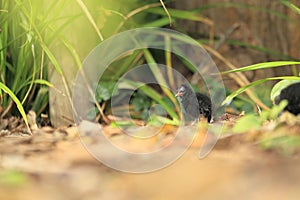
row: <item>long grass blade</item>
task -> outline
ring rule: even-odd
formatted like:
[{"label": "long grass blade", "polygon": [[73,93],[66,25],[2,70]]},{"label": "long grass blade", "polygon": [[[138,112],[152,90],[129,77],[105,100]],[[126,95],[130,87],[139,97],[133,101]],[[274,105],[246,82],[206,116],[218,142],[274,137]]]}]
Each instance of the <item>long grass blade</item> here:
[{"label": "long grass blade", "polygon": [[[213,21],[208,18],[203,16],[197,12],[191,11],[187,11],[175,9],[168,9],[169,13],[170,14],[172,18],[184,19],[192,21],[196,21],[201,22],[210,26],[214,25],[213,24]],[[148,12],[161,15],[164,16],[166,15],[165,11],[160,8],[151,8],[146,11]]]},{"label": "long grass blade", "polygon": [[226,98],[222,103],[222,105],[228,105],[233,99],[234,98],[242,93],[248,89],[255,86],[259,85],[268,81],[279,80],[299,80],[300,82],[300,77],[292,76],[285,76],[281,77],[274,77],[261,79],[253,82],[245,86],[240,88],[232,93],[228,96]]},{"label": "long grass blade", "polygon": [[265,69],[279,67],[291,65],[300,65],[300,62],[298,61],[274,61],[272,62],[265,62],[252,65],[251,65],[244,67],[231,70],[223,72],[222,73],[222,74],[226,74],[240,72],[250,71],[254,70]]},{"label": "long grass blade", "polygon": [[295,5],[288,0],[280,0],[281,3],[288,7],[292,10],[299,14],[300,14],[300,8]]},{"label": "long grass blade", "polygon": [[9,95],[11,99],[15,102],[20,113],[23,118],[26,125],[28,129],[29,130],[30,130],[29,128],[28,121],[25,111],[20,101],[16,96],[13,91],[10,90],[7,86],[0,82],[0,89],[2,90]]},{"label": "long grass blade", "polygon": [[[166,80],[165,79],[161,73],[152,55],[148,49],[145,49],[144,51],[144,55],[151,70],[156,79],[160,86],[167,86]],[[161,87],[165,94],[174,102],[176,101],[173,94],[165,87]]]},{"label": "long grass blade", "polygon": [[[174,122],[178,124],[179,124],[178,116],[171,107],[166,104],[162,99],[161,95],[156,91],[150,87],[139,82],[135,82],[130,80],[124,80],[126,85],[127,83],[129,86],[133,86],[133,88],[138,88],[140,89],[148,96],[161,105],[171,117]],[[127,88],[129,88],[128,86]]]}]

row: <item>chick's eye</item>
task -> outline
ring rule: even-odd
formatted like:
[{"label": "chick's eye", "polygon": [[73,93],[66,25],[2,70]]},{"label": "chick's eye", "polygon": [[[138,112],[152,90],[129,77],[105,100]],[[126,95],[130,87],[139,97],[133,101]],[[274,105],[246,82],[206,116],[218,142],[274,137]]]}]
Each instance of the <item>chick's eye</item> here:
[{"label": "chick's eye", "polygon": [[185,90],[184,86],[183,88],[182,86],[179,90],[180,92],[184,92]]}]

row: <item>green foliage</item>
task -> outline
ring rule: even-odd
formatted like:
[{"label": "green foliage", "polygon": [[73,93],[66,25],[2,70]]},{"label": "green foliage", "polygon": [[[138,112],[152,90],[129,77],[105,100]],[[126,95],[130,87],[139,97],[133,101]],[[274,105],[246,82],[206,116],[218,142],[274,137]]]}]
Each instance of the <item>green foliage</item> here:
[{"label": "green foliage", "polygon": [[250,130],[256,130],[260,128],[263,122],[261,118],[255,114],[248,114],[239,119],[236,123],[233,129],[233,132],[238,133],[242,133],[246,132]]},{"label": "green foliage", "polygon": [[250,130],[255,130],[261,128],[261,127],[266,121],[267,120],[276,120],[279,115],[287,105],[287,101],[281,101],[279,105],[274,105],[272,109],[268,111],[266,110],[264,110],[258,115],[254,113],[252,114],[248,114],[242,117],[238,120],[237,121],[233,129],[233,132],[238,133],[242,133],[246,132]]},{"label": "green foliage", "polygon": [[135,112],[141,112],[140,117],[143,119],[147,119],[149,117],[149,113],[148,112],[151,106],[152,102],[150,98],[144,93],[140,90],[138,90],[133,96],[132,100],[131,98],[131,103],[133,106]]},{"label": "green foliage", "polygon": [[226,98],[223,102],[222,104],[225,105],[229,104],[233,99],[234,98],[248,89],[252,87],[260,85],[268,81],[279,80],[299,80],[300,82],[300,77],[291,76],[288,76],[284,77],[276,77],[266,78],[259,80],[253,82],[245,86],[240,88],[237,90],[233,92],[228,96]]},{"label": "green foliage", "polygon": [[116,82],[114,81],[101,81],[100,83],[94,86],[95,96],[96,99],[98,103],[109,100],[112,97],[118,94],[118,88],[115,88]]},{"label": "green foliage", "polygon": [[[10,109],[11,113],[15,114],[14,107],[9,107],[9,106],[13,100],[26,123],[26,111],[32,109],[32,105],[35,104],[35,109],[42,111],[42,110],[36,108],[37,104],[35,102],[36,95],[40,93],[39,90],[43,90],[44,85],[54,88],[52,84],[46,81],[47,73],[45,63],[46,59],[49,59],[54,65],[59,73],[63,72],[49,48],[44,36],[45,30],[49,25],[47,20],[43,21],[38,13],[38,9],[42,8],[42,3],[39,1],[23,1],[16,0],[12,1],[1,1],[0,22],[1,26],[0,37],[0,65],[2,90],[4,89],[4,85],[7,87],[5,91],[8,95],[1,93],[1,104],[4,109]],[[48,101],[48,96],[46,95],[46,101]],[[7,92],[9,88],[10,93]]]},{"label": "green foliage", "polygon": [[0,184],[12,186],[20,186],[26,183],[26,178],[25,174],[19,171],[13,170],[8,170],[4,171],[2,170],[0,174]]},{"label": "green foliage", "polygon": [[[161,125],[166,123],[169,124],[178,125],[175,120],[171,120],[166,117],[164,117],[167,113],[166,114],[165,108],[160,105],[156,104],[155,106],[155,102],[148,97],[142,90],[138,90],[133,96],[131,100],[131,105],[132,103],[135,112],[139,112],[141,113],[138,118],[142,119],[147,120],[148,124],[155,125]],[[165,104],[163,105],[170,107],[170,108],[174,108],[174,106],[170,99],[167,97],[165,97],[161,99]]]},{"label": "green foliage", "polygon": [[[69,0],[49,1],[46,3],[42,1],[30,0],[21,1],[19,0],[1,1],[0,20],[0,59],[1,83],[7,87],[4,93],[0,93],[1,97],[1,104],[4,109],[10,109],[11,113],[15,114],[15,106],[10,106],[12,100],[16,103],[19,110],[26,121],[26,111],[33,109],[40,113],[47,107],[48,99],[48,95],[39,96],[46,93],[43,85],[56,89],[53,85],[46,81],[48,74],[49,65],[53,66],[56,71],[61,77],[63,83],[66,89],[66,95],[70,100],[70,93],[64,73],[64,70],[57,56],[58,49],[52,48],[52,44],[62,44],[70,53],[78,67],[81,67],[81,52],[76,45],[72,44],[69,39],[69,35],[64,35],[66,29],[71,25],[83,23],[77,21],[85,18],[93,27],[100,40],[104,40],[101,30],[106,34],[114,34],[117,25],[125,20],[114,15],[120,12],[113,12],[112,8],[117,8],[125,12],[129,12],[131,7],[135,7],[136,0],[131,1],[125,6],[121,3],[117,1],[113,4],[104,1],[98,2],[96,7],[93,1],[84,1],[78,0],[77,2]],[[7,89],[11,92],[8,96]],[[114,19],[117,23],[111,23]],[[107,12],[100,12],[101,9]],[[115,28],[111,24],[116,24]],[[13,99],[11,93],[15,95]],[[63,54],[61,57],[68,56]],[[1,89],[5,88],[2,85]]]},{"label": "green foliage", "polygon": [[292,155],[295,151],[295,150],[299,149],[300,143],[300,136],[294,135],[283,135],[279,136],[275,136],[264,139],[260,142],[260,146],[265,149],[270,150],[274,149],[280,152],[281,154],[286,155]]},{"label": "green foliage", "polygon": [[134,87],[134,88],[138,88],[157,103],[163,107],[166,111],[170,117],[171,117],[175,124],[177,124],[179,123],[178,116],[172,107],[169,106],[169,101],[165,101],[159,93],[152,88],[146,85],[144,85],[140,83],[135,82],[127,80],[127,84],[128,84]]},{"label": "green foliage", "polygon": [[48,95],[49,89],[50,88],[45,87],[41,87],[38,92],[36,96],[33,104],[31,109],[36,112],[37,116],[38,116],[44,111],[48,104],[49,94]]},{"label": "green foliage", "polygon": [[[212,28],[213,22],[202,14],[206,10],[220,7],[231,8],[253,9],[271,14],[285,20],[290,20],[288,16],[268,9],[255,7],[248,4],[227,2],[200,6],[200,9],[190,10],[168,9],[168,13],[157,0],[143,1],[134,0],[128,1],[128,5],[124,6],[124,2],[120,1],[111,2],[103,1],[98,2],[77,0],[78,1],[64,0],[46,2],[34,0],[14,0],[10,1],[1,1],[0,20],[0,59],[1,83],[0,88],[1,104],[4,109],[10,109],[11,101],[15,102],[17,109],[27,123],[26,111],[33,109],[40,114],[47,107],[48,97],[48,87],[55,89],[54,85],[46,81],[48,73],[49,62],[61,77],[70,99],[70,92],[66,82],[63,69],[51,45],[58,42],[68,50],[77,66],[81,68],[82,53],[76,45],[71,43],[64,31],[72,24],[76,24],[78,19],[84,20],[90,25],[97,36],[97,43],[117,33],[131,28],[146,27],[163,27],[170,24],[169,13],[174,28],[181,29],[177,26],[177,20],[188,20],[202,23]],[[118,94],[118,88],[114,90],[115,83],[124,73],[140,64],[149,64],[158,83],[164,86],[166,81],[160,73],[156,64],[157,61],[149,50],[137,50],[119,59],[109,67],[100,83],[94,87],[96,101],[102,104]],[[162,94],[148,86],[144,86],[140,83],[125,81],[128,87],[139,88],[139,92],[133,98],[131,102],[135,111],[141,112],[141,118],[146,119],[147,113],[152,104],[159,103],[167,113],[167,117],[160,116],[164,113],[157,112],[157,117],[153,116],[152,121],[160,122],[165,121],[171,124],[179,124],[179,118],[175,108],[176,100],[172,92],[161,86]],[[233,102],[235,106],[245,110],[250,110],[254,103],[238,95],[255,86],[260,86],[268,81],[279,80],[299,81],[300,77],[292,76],[284,77],[270,77],[253,82],[233,92],[223,101],[224,105],[232,102],[234,98],[239,97]],[[234,70],[223,72],[223,74],[242,72],[292,65],[300,65],[298,61],[276,61],[256,64]],[[275,55],[283,59],[292,59],[291,57],[269,49],[235,41],[227,41],[227,42],[261,51],[270,55]],[[288,81],[277,83],[271,93],[272,101],[282,88],[287,85]],[[287,0],[279,1],[299,14],[299,8]],[[170,52],[162,52],[165,63],[172,67]],[[187,69],[191,72],[195,72],[195,67],[182,58],[179,58]],[[262,117],[255,121],[255,116],[249,116],[251,125],[261,123]],[[65,9],[71,5],[80,9],[73,13]],[[90,111],[91,117],[95,117],[99,112],[97,108]],[[270,114],[266,118],[270,118]]]},{"label": "green foliage", "polygon": [[[234,98],[247,90],[252,87],[261,85],[262,84],[269,81],[280,80],[300,81],[300,77],[294,76],[285,76],[283,77],[271,77],[258,80],[251,83],[242,87],[228,95],[222,104],[224,105],[228,105]],[[300,62],[296,61],[273,61],[275,62],[270,62],[260,63],[240,68],[223,72],[221,73],[224,74],[251,71],[256,70],[260,70],[264,69],[280,67],[290,65],[295,65],[300,64]]]},{"label": "green foliage", "polygon": [[[90,97],[90,101],[95,104],[95,100],[97,103],[101,103],[110,100],[111,98],[119,93],[118,88],[115,88],[116,82],[114,81],[100,81],[99,83],[94,85],[94,89],[93,89],[95,97]],[[95,119],[96,117],[99,113],[99,111],[97,107],[95,107],[88,111],[88,119]]]},{"label": "green foliage", "polygon": [[[229,105],[231,107],[235,110],[239,112],[251,113],[255,112],[255,111],[257,107],[254,102],[245,95],[238,95],[233,99]],[[272,102],[270,101],[269,96],[271,89],[271,84],[266,84],[265,87],[254,87],[255,94],[256,94],[258,98],[262,100],[266,105],[270,107],[272,106]],[[230,95],[231,91],[227,93]]]}]

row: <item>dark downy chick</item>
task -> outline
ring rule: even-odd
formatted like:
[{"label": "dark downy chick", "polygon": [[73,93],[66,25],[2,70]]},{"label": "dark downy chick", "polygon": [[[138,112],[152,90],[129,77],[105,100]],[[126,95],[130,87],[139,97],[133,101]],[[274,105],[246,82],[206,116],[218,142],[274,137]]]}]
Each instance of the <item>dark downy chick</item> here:
[{"label": "dark downy chick", "polygon": [[276,103],[278,103],[284,99],[288,101],[288,105],[285,107],[285,111],[286,110],[294,114],[294,115],[298,115],[300,112],[300,83],[296,83],[291,85],[290,85],[281,91],[279,98]]},{"label": "dark downy chick", "polygon": [[204,94],[203,94],[196,92],[196,93],[186,84],[182,84],[177,91],[176,97],[177,97],[182,105],[185,114],[190,117],[199,121],[200,115],[203,115],[207,120],[209,122],[211,121],[212,111],[212,104],[210,98]]}]

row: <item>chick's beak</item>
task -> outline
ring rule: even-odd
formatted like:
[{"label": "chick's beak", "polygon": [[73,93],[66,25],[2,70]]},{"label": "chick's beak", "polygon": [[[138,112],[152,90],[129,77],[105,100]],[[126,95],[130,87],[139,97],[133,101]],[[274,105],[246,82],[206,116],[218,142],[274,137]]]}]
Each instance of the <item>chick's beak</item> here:
[{"label": "chick's beak", "polygon": [[176,97],[180,97],[184,94],[181,92],[179,90],[175,96]]}]

